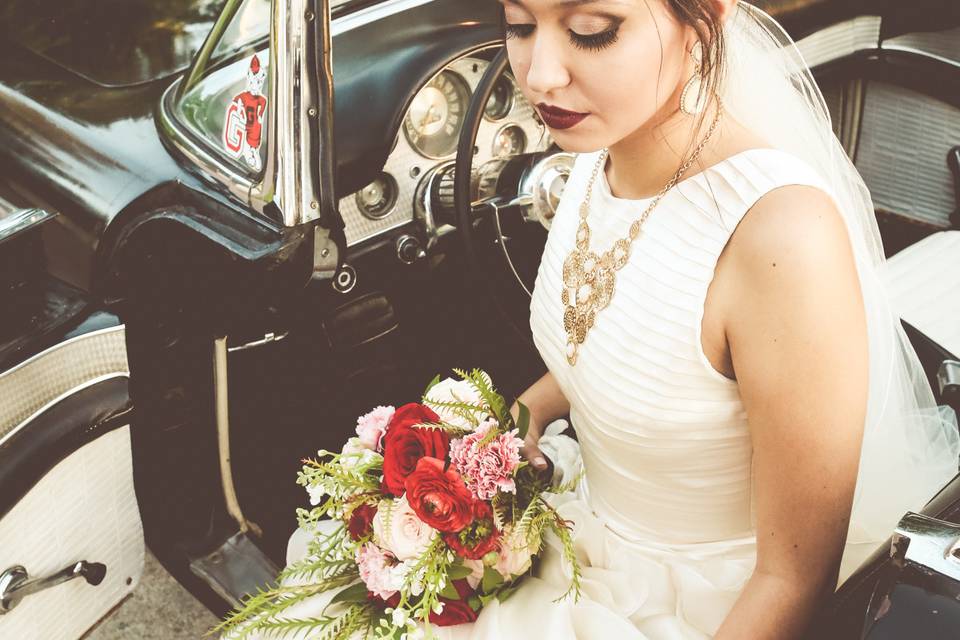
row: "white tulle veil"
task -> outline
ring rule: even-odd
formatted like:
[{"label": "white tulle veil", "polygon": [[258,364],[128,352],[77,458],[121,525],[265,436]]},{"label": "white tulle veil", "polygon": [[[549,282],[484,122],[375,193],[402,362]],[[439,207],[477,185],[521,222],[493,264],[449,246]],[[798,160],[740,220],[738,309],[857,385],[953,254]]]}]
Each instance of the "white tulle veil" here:
[{"label": "white tulle veil", "polygon": [[719,90],[728,113],[768,141],[773,146],[799,156],[818,172],[845,219],[856,261],[866,311],[869,340],[869,396],[859,473],[847,543],[875,543],[886,539],[906,511],[919,509],[958,472],[959,440],[954,412],[937,406],[919,360],[888,301],[881,277],[885,259],[872,201],[867,188],[833,132],[826,103],[795,43],[775,20],[755,6],[741,1],[724,27],[727,69]]}]

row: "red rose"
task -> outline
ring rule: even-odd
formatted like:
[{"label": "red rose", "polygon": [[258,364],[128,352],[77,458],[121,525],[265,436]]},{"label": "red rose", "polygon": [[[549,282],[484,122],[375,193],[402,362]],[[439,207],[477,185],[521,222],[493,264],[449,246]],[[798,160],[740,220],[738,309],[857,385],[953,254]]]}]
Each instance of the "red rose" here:
[{"label": "red rose", "polygon": [[423,457],[418,462],[415,470],[407,478],[405,484],[408,502],[413,510],[423,522],[441,532],[458,532],[474,520],[473,510],[474,498],[458,473],[452,469],[444,470],[444,461],[431,457]]},{"label": "red rose", "polygon": [[443,533],[443,539],[450,548],[461,557],[472,559],[480,559],[489,552],[499,548],[500,537],[501,533],[494,522],[492,509],[489,503],[485,501],[475,501],[473,505],[473,521],[457,533]]},{"label": "red rose", "polygon": [[467,604],[466,600],[473,592],[465,578],[451,582],[459,594],[461,599],[438,598],[444,604],[442,612],[438,614],[431,612],[429,616],[429,621],[438,626],[449,626],[476,621],[477,613]]},{"label": "red rose", "polygon": [[372,592],[368,591],[367,596],[368,601],[378,605],[379,606],[384,608],[389,607],[395,608],[400,604],[401,596],[399,592],[394,593],[391,597],[385,600]]},{"label": "red rose", "polygon": [[372,522],[377,510],[376,506],[364,503],[354,509],[349,519],[347,526],[349,534],[354,541],[358,541],[372,531]]},{"label": "red rose", "polygon": [[440,422],[439,416],[428,407],[415,403],[409,403],[397,409],[387,427],[387,432],[383,439],[384,452],[382,489],[385,493],[398,497],[404,493],[404,481],[415,469],[419,459],[425,456],[445,459],[449,448],[449,436],[441,429],[418,428],[413,425],[428,422]]}]

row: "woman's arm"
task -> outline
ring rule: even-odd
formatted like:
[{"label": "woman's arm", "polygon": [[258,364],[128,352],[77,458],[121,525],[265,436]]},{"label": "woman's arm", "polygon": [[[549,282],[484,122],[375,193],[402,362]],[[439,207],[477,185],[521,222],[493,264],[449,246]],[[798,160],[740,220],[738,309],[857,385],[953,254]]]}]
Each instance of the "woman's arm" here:
[{"label": "woman's arm", "polygon": [[[543,469],[547,466],[546,461],[537,445],[545,425],[569,412],[569,403],[559,387],[552,373],[548,372],[538,380],[519,396],[517,400],[527,406],[530,412],[530,421],[524,447],[521,451],[522,455],[536,468]],[[519,417],[519,405],[515,402],[512,406],[510,411],[515,420]]]},{"label": "woman's arm", "polygon": [[868,345],[862,297],[846,228],[832,201],[823,192],[809,187],[791,186],[776,190],[761,199],[742,222],[728,248],[737,291],[725,321],[728,342],[753,443],[753,478],[758,558],[754,573],[717,634],[716,640],[801,637],[824,598],[833,593],[845,540],[859,463],[868,388]]}]

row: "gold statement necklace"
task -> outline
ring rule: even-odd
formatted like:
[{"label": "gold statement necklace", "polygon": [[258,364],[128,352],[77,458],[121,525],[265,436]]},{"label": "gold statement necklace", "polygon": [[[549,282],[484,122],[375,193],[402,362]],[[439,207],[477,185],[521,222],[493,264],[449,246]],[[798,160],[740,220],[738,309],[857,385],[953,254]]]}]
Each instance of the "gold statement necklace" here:
[{"label": "gold statement necklace", "polygon": [[627,238],[618,239],[612,247],[601,255],[589,250],[590,230],[587,220],[594,182],[606,159],[609,150],[604,149],[599,155],[586,189],[585,197],[579,208],[580,223],[577,230],[575,247],[563,263],[563,287],[561,291],[561,301],[564,306],[563,323],[567,334],[566,357],[571,366],[576,364],[579,347],[584,341],[588,332],[594,325],[596,314],[610,304],[615,289],[615,272],[623,267],[628,261],[632,242],[636,239],[645,220],[667,192],[674,187],[698,157],[715,130],[721,118],[722,108],[718,101],[716,113],[706,135],[670,180],[653,199],[640,217],[631,224]]}]

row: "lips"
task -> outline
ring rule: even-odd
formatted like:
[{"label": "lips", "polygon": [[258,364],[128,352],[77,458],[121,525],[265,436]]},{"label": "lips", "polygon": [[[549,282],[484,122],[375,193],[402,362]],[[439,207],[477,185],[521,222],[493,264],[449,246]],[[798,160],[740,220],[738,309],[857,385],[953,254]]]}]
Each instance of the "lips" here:
[{"label": "lips", "polygon": [[570,111],[544,103],[538,103],[537,108],[545,124],[553,129],[566,129],[575,125],[585,118],[590,113],[582,113]]}]

